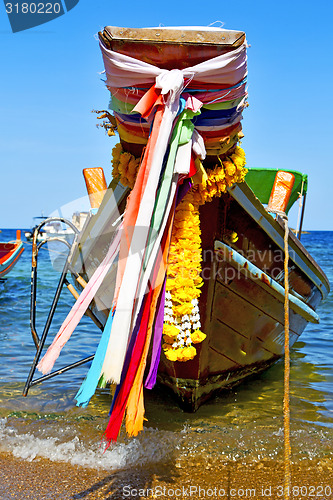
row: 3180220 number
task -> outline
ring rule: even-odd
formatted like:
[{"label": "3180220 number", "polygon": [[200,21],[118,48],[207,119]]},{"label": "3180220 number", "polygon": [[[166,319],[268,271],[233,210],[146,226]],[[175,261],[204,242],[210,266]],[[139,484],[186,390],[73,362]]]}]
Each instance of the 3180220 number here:
[{"label": "3180220 number", "polygon": [[59,14],[61,11],[61,3],[33,3],[35,2],[29,3],[25,2],[21,4],[17,3],[13,4],[14,3],[6,3],[5,5],[7,14]]}]

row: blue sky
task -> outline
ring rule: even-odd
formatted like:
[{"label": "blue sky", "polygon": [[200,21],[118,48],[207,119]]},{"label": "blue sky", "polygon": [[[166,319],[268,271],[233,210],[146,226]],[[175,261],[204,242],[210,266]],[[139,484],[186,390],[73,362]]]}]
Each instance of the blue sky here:
[{"label": "blue sky", "polygon": [[[85,195],[82,168],[102,166],[109,182],[111,169],[111,150],[116,141],[96,127],[96,117],[90,110],[107,108],[109,96],[100,76],[103,66],[96,35],[105,25],[136,27],[167,25],[207,25],[221,20],[227,29],[245,30],[250,46],[248,53],[250,106],[244,112],[243,129],[245,136],[243,143],[249,166],[299,169],[309,175],[309,187],[304,228],[315,230],[333,230],[333,172],[330,146],[332,134],[331,116],[333,107],[331,93],[333,48],[331,22],[333,9],[331,1],[288,1],[270,2],[258,0],[230,2],[213,0],[208,3],[185,0],[181,3],[172,0],[164,4],[142,1],[80,0],[77,6],[65,15],[39,27],[13,34],[3,4],[0,5],[0,52],[1,68],[0,91],[0,156],[1,174],[0,227],[25,228],[31,225],[33,216],[48,215],[59,207]],[[291,225],[296,217],[295,212],[291,218]]]}]

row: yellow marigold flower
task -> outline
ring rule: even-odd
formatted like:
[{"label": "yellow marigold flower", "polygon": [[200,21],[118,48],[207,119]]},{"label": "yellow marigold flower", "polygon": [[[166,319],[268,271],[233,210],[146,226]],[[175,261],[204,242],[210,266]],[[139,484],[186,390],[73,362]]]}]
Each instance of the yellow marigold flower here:
[{"label": "yellow marigold flower", "polygon": [[219,187],[215,184],[217,183],[213,183],[209,186],[207,186],[208,190],[208,193],[210,197],[212,197],[216,196],[219,191],[218,188]]},{"label": "yellow marigold flower", "polygon": [[189,210],[181,209],[177,209],[175,213],[175,219],[178,220],[183,220],[187,218],[191,213]]},{"label": "yellow marigold flower", "polygon": [[178,328],[174,325],[166,324],[166,322],[163,326],[163,335],[166,335],[172,337],[177,337],[180,331],[179,328]]},{"label": "yellow marigold flower", "polygon": [[117,143],[112,150],[113,161],[117,162],[118,161],[119,161],[120,156],[123,150],[121,144],[122,143]]},{"label": "yellow marigold flower", "polygon": [[182,287],[191,286],[193,285],[193,281],[190,278],[178,277],[175,280],[176,286],[177,288]]},{"label": "yellow marigold flower", "polygon": [[185,266],[187,268],[191,267],[193,265],[192,262],[192,252],[188,249],[183,249],[182,256],[183,266]]},{"label": "yellow marigold flower", "polygon": [[245,163],[244,161],[245,160],[240,157],[236,155],[232,155],[231,158],[234,164],[237,168],[239,170],[243,168]]},{"label": "yellow marigold flower", "polygon": [[[214,169],[207,171],[206,188],[201,183],[194,185],[176,209],[172,233],[167,273],[167,290],[171,293],[172,307],[173,314],[179,324],[187,321],[184,316],[191,315],[194,307],[193,300],[199,298],[204,281],[200,275],[202,258],[200,222],[199,215],[199,206],[226,192],[227,187],[244,180],[247,171],[244,167],[245,163],[245,155],[243,150],[237,147],[233,153],[223,161],[219,158],[219,163]],[[186,361],[195,357],[196,351],[193,345],[172,350],[169,345],[174,337],[165,331],[164,336],[165,343],[163,344],[172,359],[176,356],[179,361]],[[199,329],[191,334],[193,344],[202,342],[206,336]],[[238,236],[232,234],[231,238],[235,241]]]},{"label": "yellow marigold flower", "polygon": [[176,267],[175,269],[174,266],[170,266],[170,264],[168,267],[168,271],[167,272],[169,277],[175,277],[178,275],[178,271]]},{"label": "yellow marigold flower", "polygon": [[195,263],[200,263],[202,261],[202,257],[201,254],[197,254],[194,252],[193,251],[193,255],[192,262]]},{"label": "yellow marigold flower", "polygon": [[172,242],[170,247],[169,254],[169,259],[170,261],[170,257],[178,257],[178,252],[177,247],[175,243],[176,242]]},{"label": "yellow marigold flower", "polygon": [[175,306],[174,308],[174,312],[176,315],[183,316],[187,314],[191,314],[193,307],[191,302],[187,302]]},{"label": "yellow marigold flower", "polygon": [[196,276],[195,278],[194,276],[194,283],[196,287],[202,287],[204,283],[202,278],[200,276]]},{"label": "yellow marigold flower", "polygon": [[235,154],[239,156],[244,159],[245,162],[245,156],[246,156],[244,151],[241,147],[237,146],[236,146],[234,155]]},{"label": "yellow marigold flower", "polygon": [[237,181],[238,182],[244,182],[246,174],[248,173],[248,169],[244,168],[243,168],[241,172],[239,173],[239,177]]},{"label": "yellow marigold flower", "polygon": [[117,165],[113,165],[112,174],[112,178],[114,179],[118,178],[120,174],[119,175],[118,165],[117,163]]},{"label": "yellow marigold flower", "polygon": [[234,175],[236,172],[236,166],[231,161],[227,160],[224,162],[224,166],[226,171],[226,175],[230,177],[234,176]]},{"label": "yellow marigold flower", "polygon": [[184,301],[187,301],[192,300],[193,296],[193,293],[189,294],[184,291],[177,290],[177,291],[174,295],[174,301],[181,303]]},{"label": "yellow marigold flower", "polygon": [[180,239],[184,239],[187,242],[191,241],[192,245],[193,243],[200,244],[201,242],[200,233],[196,234],[194,231],[189,228],[185,229],[180,233]]},{"label": "yellow marigold flower", "polygon": [[182,361],[186,361],[188,360],[183,358],[183,354],[182,353],[183,349],[177,349],[178,353],[177,351],[177,361],[184,362]]},{"label": "yellow marigold flower", "polygon": [[193,291],[193,298],[197,298],[201,295],[201,291],[200,289],[196,287]]},{"label": "yellow marigold flower", "polygon": [[139,159],[136,159],[132,156],[128,164],[128,175],[133,176],[133,177],[136,176],[137,171],[139,164]]},{"label": "yellow marigold flower", "polygon": [[128,186],[128,180],[126,176],[122,175],[121,174],[119,181],[120,179],[121,184],[124,186]]},{"label": "yellow marigold flower", "polygon": [[136,158],[128,152],[124,152],[120,143],[113,148],[112,153],[113,157],[112,158],[112,174],[113,178],[120,177],[120,182],[125,186],[132,188],[134,187],[136,177],[140,160],[139,158]]},{"label": "yellow marigold flower", "polygon": [[175,287],[174,280],[172,279],[167,279],[166,284],[166,290],[168,290],[169,291],[174,289]]},{"label": "yellow marigold flower", "polygon": [[186,220],[176,219],[175,218],[173,226],[174,230],[182,229],[183,228],[187,227],[187,223]]},{"label": "yellow marigold flower", "polygon": [[234,176],[228,176],[227,174],[226,178],[228,187],[230,187],[235,183],[235,179]]},{"label": "yellow marigold flower", "polygon": [[123,152],[120,156],[119,163],[119,172],[125,174],[127,171],[129,162],[130,162],[132,154],[131,156],[131,154],[127,152]]},{"label": "yellow marigold flower", "polygon": [[198,329],[191,333],[191,339],[194,344],[199,343],[200,343],[206,338],[206,334],[205,334],[201,331]]},{"label": "yellow marigold flower", "polygon": [[183,291],[189,296],[191,296],[193,293],[194,288],[195,290],[193,279],[192,282],[192,286],[190,287],[183,288],[185,289]]},{"label": "yellow marigold flower", "polygon": [[215,179],[218,181],[224,180],[225,174],[224,170],[222,166],[215,168]]},{"label": "yellow marigold flower", "polygon": [[197,192],[193,193],[192,199],[193,197],[193,202],[199,205],[204,204],[205,200],[204,201],[204,196],[202,192],[197,190]]},{"label": "yellow marigold flower", "polygon": [[165,355],[167,359],[174,362],[175,361],[177,361],[178,356],[176,351],[172,349],[167,349],[169,350],[164,350]]},{"label": "yellow marigold flower", "polygon": [[179,362],[180,361],[186,361],[190,360],[194,358],[196,354],[196,350],[195,347],[191,346],[190,347],[186,347],[180,350],[180,351],[177,358]]}]

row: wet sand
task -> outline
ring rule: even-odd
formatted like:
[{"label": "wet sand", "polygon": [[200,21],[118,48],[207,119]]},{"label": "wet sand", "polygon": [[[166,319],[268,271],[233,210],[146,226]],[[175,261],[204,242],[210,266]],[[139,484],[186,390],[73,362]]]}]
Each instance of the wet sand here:
[{"label": "wet sand", "polygon": [[[283,498],[282,490],[284,469],[283,464],[275,461],[258,462],[250,465],[234,462],[217,467],[209,464],[199,463],[195,467],[179,468],[172,463],[151,467],[133,467],[111,473],[107,471],[90,469],[42,459],[36,459],[31,462],[18,459],[7,453],[0,453],[0,499],[41,500],[93,499],[154,498],[189,498],[196,499],[203,498],[240,499],[244,498],[263,499],[274,499]],[[333,463],[329,460],[307,461],[292,465],[292,488],[290,498],[327,500],[333,498]]]}]

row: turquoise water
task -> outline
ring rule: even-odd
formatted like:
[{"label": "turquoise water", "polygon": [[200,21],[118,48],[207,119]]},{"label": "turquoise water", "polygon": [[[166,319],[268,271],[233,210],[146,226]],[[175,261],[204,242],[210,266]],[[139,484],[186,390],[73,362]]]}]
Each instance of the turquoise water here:
[{"label": "turquoise water", "polygon": [[[203,406],[194,414],[183,413],[169,394],[162,391],[147,391],[145,396],[146,416],[145,431],[134,439],[128,439],[122,430],[119,442],[104,453],[100,443],[101,436],[106,426],[111,397],[107,388],[98,392],[87,409],[76,408],[73,398],[89,367],[83,366],[31,389],[26,399],[21,395],[35,351],[29,328],[31,246],[27,241],[22,258],[0,287],[0,449],[30,461],[41,456],[53,460],[112,470],[140,464],[158,463],[162,466],[171,460],[177,467],[238,460],[249,462],[264,459],[283,459],[283,429],[282,410],[283,388],[283,362],[279,362],[263,374],[216,398]],[[318,325],[309,324],[291,353],[291,438],[293,460],[333,458],[333,320],[332,309],[333,299],[332,292],[317,310],[322,322]],[[100,334],[89,319],[84,319],[59,358],[56,368],[94,353]],[[37,329],[40,334],[59,276],[58,272],[51,267],[48,250],[41,250],[39,265],[39,291],[37,299],[38,318]],[[332,286],[333,282],[333,267],[330,254],[333,249],[333,232],[312,232],[301,236],[303,243],[327,274]],[[50,337],[56,333],[74,300],[67,291],[59,304]],[[15,230],[1,230],[0,239],[6,241],[14,238]]]}]

